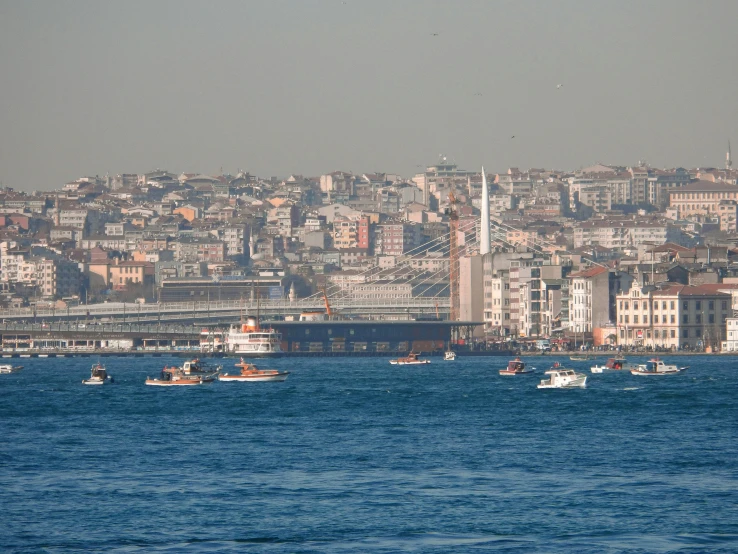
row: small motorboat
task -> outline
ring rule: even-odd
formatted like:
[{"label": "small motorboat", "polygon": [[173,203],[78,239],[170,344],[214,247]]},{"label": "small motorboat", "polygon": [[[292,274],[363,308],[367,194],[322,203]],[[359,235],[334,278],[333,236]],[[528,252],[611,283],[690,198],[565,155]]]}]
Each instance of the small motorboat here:
[{"label": "small motorboat", "polygon": [[628,363],[624,358],[609,358],[604,365],[595,365],[590,368],[592,373],[602,373],[606,371],[615,371],[624,370],[629,371],[638,368],[637,364]]},{"label": "small motorboat", "polygon": [[572,361],[588,361],[592,359],[593,359],[593,357],[587,354],[573,354],[568,358]]},{"label": "small motorboat", "polygon": [[456,358],[456,352],[449,350],[444,353],[444,361],[454,361]]},{"label": "small motorboat", "polygon": [[22,367],[24,366],[13,366],[9,364],[1,364],[0,367],[0,374],[8,374],[16,372],[24,368]]},{"label": "small motorboat", "polygon": [[92,366],[91,370],[91,374],[90,378],[82,380],[82,384],[87,385],[102,385],[108,382],[113,383],[113,378],[109,375],[107,373],[105,366],[98,362]]},{"label": "small motorboat", "polygon": [[506,369],[499,370],[499,374],[503,376],[508,376],[526,374],[530,374],[534,372],[535,368],[527,368],[525,363],[518,357],[513,360],[509,361]]},{"label": "small motorboat", "polygon": [[541,389],[556,388],[585,388],[586,384],[587,376],[576,372],[572,369],[568,369],[561,367],[556,367],[544,372],[550,378],[544,379],[538,384],[537,388]]},{"label": "small motorboat", "polygon": [[646,363],[638,365],[636,369],[631,369],[631,375],[664,375],[680,373],[687,370],[689,366],[681,367],[681,368],[676,365],[666,365],[663,361],[658,358],[653,358]]},{"label": "small motorboat", "polygon": [[288,371],[268,370],[258,370],[255,365],[245,362],[242,357],[240,362],[234,365],[242,369],[240,373],[235,375],[223,374],[218,377],[220,381],[233,382],[264,382],[268,381],[281,382],[285,381],[289,373]]},{"label": "small motorboat", "polygon": [[412,351],[408,353],[407,357],[403,357],[396,359],[390,360],[390,364],[395,365],[416,365],[431,364],[430,360],[424,359],[423,360],[419,359],[419,354]]},{"label": "small motorboat", "polygon": [[198,375],[186,375],[181,368],[175,367],[165,367],[162,371],[159,379],[147,377],[145,384],[149,386],[189,386],[200,385],[214,381],[214,377],[205,379],[208,376]]}]

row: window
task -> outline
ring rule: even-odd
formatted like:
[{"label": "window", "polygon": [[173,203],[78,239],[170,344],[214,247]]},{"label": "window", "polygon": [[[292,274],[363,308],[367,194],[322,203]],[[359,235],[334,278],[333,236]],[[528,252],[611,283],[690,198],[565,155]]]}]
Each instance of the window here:
[{"label": "window", "polygon": [[698,328],[699,329],[695,329],[695,336],[696,338],[700,338],[702,335],[702,330]]},{"label": "window", "polygon": [[708,318],[708,322],[711,324],[714,324],[715,322],[715,315],[713,314],[709,314]]},{"label": "window", "polygon": [[639,305],[637,301],[634,301],[633,304],[633,308],[634,310],[638,310],[639,309]]},{"label": "window", "polygon": [[684,314],[682,319],[682,323],[684,324],[688,324],[689,323],[689,319],[688,314]]},{"label": "window", "polygon": [[620,338],[623,339],[625,338],[625,331],[626,330],[622,329],[620,331]]},{"label": "window", "polygon": [[723,311],[727,310],[727,301],[722,301],[722,309]]},{"label": "window", "polygon": [[673,328],[670,332],[671,339],[672,338],[676,338],[676,332]]},{"label": "window", "polygon": [[666,324],[667,322],[667,317],[664,313],[662,316],[662,324]]},{"label": "window", "polygon": [[629,303],[627,300],[625,303],[625,310],[629,310]]},{"label": "window", "polygon": [[702,322],[702,316],[701,314],[697,314],[696,317],[696,322],[697,324],[701,324]]},{"label": "window", "polygon": [[621,314],[619,318],[619,321],[622,325],[623,321],[623,315]]},{"label": "window", "polygon": [[623,305],[624,307],[623,301],[620,301],[620,310],[623,310]]},{"label": "window", "polygon": [[697,301],[696,300],[695,305],[696,310],[701,310],[701,301]]},{"label": "window", "polygon": [[683,310],[688,310],[688,303],[687,301],[683,301]]},{"label": "window", "polygon": [[708,309],[712,311],[713,310],[715,309],[714,302],[715,301],[709,301]]},{"label": "window", "polygon": [[672,301],[670,303],[670,309],[673,310],[675,309],[675,303],[676,302]]},{"label": "window", "polygon": [[688,338],[689,334],[688,335],[688,331],[689,330],[685,329],[683,331],[683,338]]},{"label": "window", "polygon": [[[665,310],[667,309],[667,305],[666,301],[663,301],[662,304],[662,309]],[[672,307],[673,309],[673,306]]]},{"label": "window", "polygon": [[633,319],[633,323],[635,324],[639,323],[639,318],[638,314],[635,314]]},{"label": "window", "polygon": [[625,323],[628,324],[629,322],[629,316],[627,313],[625,316]]},{"label": "window", "polygon": [[675,324],[675,316],[673,313],[670,317],[670,322],[671,324]]}]

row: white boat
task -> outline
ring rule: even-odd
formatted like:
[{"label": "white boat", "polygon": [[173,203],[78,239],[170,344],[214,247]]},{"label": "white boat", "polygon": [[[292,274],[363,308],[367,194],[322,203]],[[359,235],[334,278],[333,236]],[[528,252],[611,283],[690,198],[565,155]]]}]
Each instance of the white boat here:
[{"label": "white boat", "polygon": [[390,364],[395,365],[418,365],[431,364],[430,360],[424,359],[422,360],[418,358],[419,354],[411,351],[407,357],[403,357],[396,359],[390,360]]},{"label": "white boat", "polygon": [[573,354],[568,358],[572,361],[588,361],[592,359],[593,359],[593,357],[587,354]]},{"label": "white boat", "polygon": [[456,358],[456,353],[453,351],[449,350],[444,353],[444,361],[454,361]]},{"label": "white boat", "polygon": [[98,362],[92,366],[91,371],[91,375],[89,379],[82,380],[82,384],[87,385],[102,385],[108,382],[113,382],[113,378],[107,374],[106,368]]},{"label": "white boat", "polygon": [[621,370],[630,371],[637,368],[638,364],[629,363],[623,358],[609,358],[604,365],[595,365],[590,368],[590,372],[599,374],[608,371],[617,371]]},{"label": "white boat", "polygon": [[687,370],[689,366],[681,367],[681,368],[676,365],[666,365],[663,361],[658,358],[650,359],[646,364],[641,364],[636,368],[631,370],[631,375],[664,375],[680,373]]},{"label": "white boat", "polygon": [[542,389],[555,388],[582,388],[586,387],[587,376],[584,374],[577,373],[572,369],[557,367],[546,371],[544,375],[549,375],[549,379],[543,379],[536,388]]},{"label": "white boat", "polygon": [[9,374],[20,370],[23,369],[23,366],[13,366],[9,364],[3,364],[1,365],[0,366],[0,374]]},{"label": "white boat", "polygon": [[239,354],[248,357],[281,357],[284,353],[281,346],[281,334],[273,329],[262,329],[257,318],[253,317],[248,317],[245,323],[233,324],[230,328],[226,338],[228,351],[234,354]]},{"label": "white boat", "polygon": [[526,368],[526,364],[518,357],[513,360],[509,361],[506,369],[499,370],[499,374],[503,376],[510,376],[519,375],[530,374],[534,372],[535,368]]},{"label": "white boat", "polygon": [[228,382],[282,382],[286,380],[289,373],[288,371],[269,370],[263,370],[257,369],[255,365],[245,362],[243,358],[234,366],[241,368],[240,374],[230,375],[227,373],[220,375],[218,380]]}]

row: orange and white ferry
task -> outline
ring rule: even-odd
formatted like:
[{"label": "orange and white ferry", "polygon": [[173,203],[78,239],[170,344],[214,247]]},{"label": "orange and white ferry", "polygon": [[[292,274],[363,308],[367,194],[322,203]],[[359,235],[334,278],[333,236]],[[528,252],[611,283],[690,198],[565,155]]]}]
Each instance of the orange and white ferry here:
[{"label": "orange and white ferry", "polygon": [[226,373],[219,376],[219,381],[234,382],[261,382],[270,381],[281,382],[285,381],[289,373],[288,371],[268,370],[263,370],[257,369],[255,365],[245,362],[243,358],[234,366],[241,368],[240,374],[230,375]]},{"label": "orange and white ferry", "polygon": [[228,352],[243,355],[249,357],[281,357],[284,353],[281,346],[281,334],[273,329],[261,329],[258,318],[254,317],[248,317],[245,323],[235,324],[231,325],[227,336],[227,346]]}]

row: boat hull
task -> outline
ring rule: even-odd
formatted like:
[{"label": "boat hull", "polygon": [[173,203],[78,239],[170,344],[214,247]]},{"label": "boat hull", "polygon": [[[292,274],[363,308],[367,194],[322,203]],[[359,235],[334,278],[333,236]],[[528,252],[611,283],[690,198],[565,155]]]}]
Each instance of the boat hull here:
[{"label": "boat hull", "polygon": [[544,384],[542,383],[537,386],[538,389],[555,389],[578,388],[586,388],[586,378],[574,381],[564,384],[553,385],[549,384]]},{"label": "boat hull", "polygon": [[227,375],[227,374],[219,376],[219,381],[230,382],[283,382],[288,378],[288,373],[277,373],[279,374],[246,376],[240,375]]},{"label": "boat hull", "polygon": [[499,370],[499,375],[503,376],[526,375],[531,374],[535,371],[532,370],[514,371],[503,370]]},{"label": "boat hull", "polygon": [[205,381],[199,380],[192,380],[186,379],[175,381],[163,381],[156,379],[148,379],[144,382],[148,386],[158,386],[162,387],[173,386],[192,386],[201,385],[205,383]]},{"label": "boat hull", "polygon": [[687,368],[678,368],[678,369],[662,371],[651,371],[635,370],[631,370],[632,375],[642,376],[659,375],[667,375],[676,374],[684,372]]},{"label": "boat hull", "polygon": [[406,362],[404,361],[392,360],[391,359],[390,364],[395,365],[422,365],[431,364],[430,360],[425,360]]},{"label": "boat hull", "polygon": [[83,385],[94,386],[101,385],[105,384],[105,381],[101,380],[83,380],[82,383]]}]

